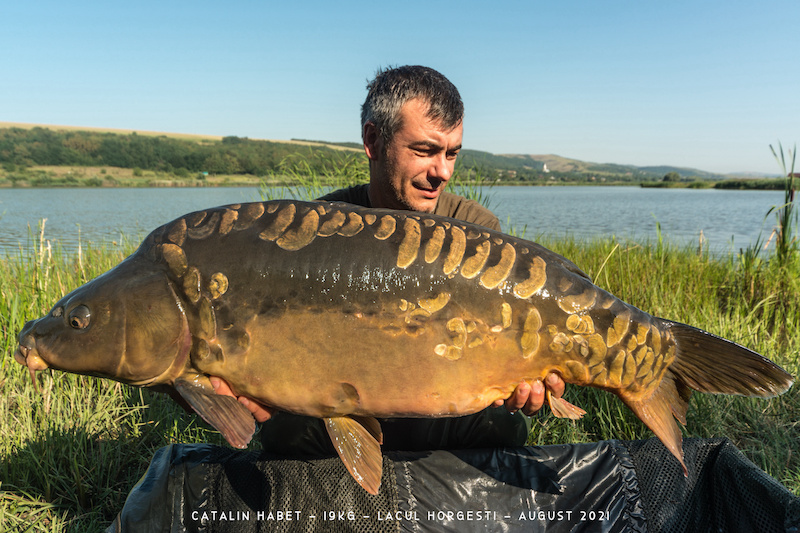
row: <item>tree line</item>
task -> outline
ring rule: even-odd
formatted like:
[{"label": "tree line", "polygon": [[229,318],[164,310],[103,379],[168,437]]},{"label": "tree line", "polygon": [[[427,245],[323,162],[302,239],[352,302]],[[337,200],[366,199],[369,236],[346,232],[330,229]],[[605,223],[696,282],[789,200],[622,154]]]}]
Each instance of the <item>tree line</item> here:
[{"label": "tree line", "polygon": [[253,140],[234,136],[224,138],[220,141],[198,141],[159,136],[78,131],[58,131],[36,127],[31,129],[15,128],[0,129],[0,164],[22,168],[37,165],[107,166],[179,173],[242,174],[265,176],[279,172],[286,160],[299,157],[305,160],[312,171],[323,173],[338,159],[335,155],[336,150],[326,147]]}]

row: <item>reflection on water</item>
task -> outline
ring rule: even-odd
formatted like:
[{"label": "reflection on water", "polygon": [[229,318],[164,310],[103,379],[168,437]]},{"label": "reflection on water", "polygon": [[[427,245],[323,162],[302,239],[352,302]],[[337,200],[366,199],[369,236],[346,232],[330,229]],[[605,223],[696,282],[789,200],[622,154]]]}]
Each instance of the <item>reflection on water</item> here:
[{"label": "reflection on water", "polygon": [[[559,237],[567,235],[580,239],[611,236],[641,241],[656,240],[656,222],[660,223],[665,239],[678,244],[698,242],[701,231],[711,250],[717,253],[736,251],[755,242],[761,231],[767,211],[784,200],[781,191],[737,191],[678,189],[645,189],[637,187],[495,187],[490,190],[491,208],[497,214],[505,228],[511,223],[518,231],[524,228],[528,238],[535,240],[543,235]],[[67,251],[76,250],[78,242],[108,243],[121,241],[122,236],[136,243],[153,229],[187,212],[224,204],[260,200],[258,188],[64,189],[0,189],[0,253],[13,252],[27,246],[32,233],[38,238],[38,224],[46,218],[45,239]],[[770,217],[764,227],[764,239],[768,236],[774,220]]]}]

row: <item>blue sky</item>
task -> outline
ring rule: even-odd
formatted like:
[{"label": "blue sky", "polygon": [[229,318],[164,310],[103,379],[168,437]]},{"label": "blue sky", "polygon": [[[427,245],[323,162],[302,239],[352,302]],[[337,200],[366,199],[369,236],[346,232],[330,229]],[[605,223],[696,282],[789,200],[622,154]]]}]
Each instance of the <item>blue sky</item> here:
[{"label": "blue sky", "polygon": [[638,2],[634,1],[470,1],[336,2],[206,1],[70,2],[4,2],[0,10],[0,121],[283,139],[359,140],[359,109],[365,95],[365,84],[379,66],[420,63],[440,70],[458,86],[466,107],[464,147],[499,153],[555,154],[587,161],[642,165],[676,165],[717,172],[749,171],[771,173],[779,170],[767,146],[780,142],[791,148],[800,138],[800,72],[797,39],[799,0]]}]

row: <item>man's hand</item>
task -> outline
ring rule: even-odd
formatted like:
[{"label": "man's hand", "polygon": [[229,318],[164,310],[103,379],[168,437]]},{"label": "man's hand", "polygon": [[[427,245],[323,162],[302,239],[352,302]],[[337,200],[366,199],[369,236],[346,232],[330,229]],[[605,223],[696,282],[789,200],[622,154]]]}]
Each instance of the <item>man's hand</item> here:
[{"label": "man's hand", "polygon": [[520,383],[509,398],[505,400],[497,400],[493,405],[497,407],[504,405],[511,413],[521,409],[525,415],[531,416],[540,410],[544,404],[545,400],[545,389],[549,389],[554,396],[559,398],[563,395],[565,388],[565,384],[562,378],[558,374],[550,372],[547,376],[544,383],[540,380],[534,381],[532,385],[526,382]]},{"label": "man's hand", "polygon": [[234,397],[252,413],[255,419],[259,422],[264,422],[272,417],[274,411],[260,403],[244,396],[236,397],[233,393],[226,381],[218,377],[210,376],[211,383],[216,393]]}]

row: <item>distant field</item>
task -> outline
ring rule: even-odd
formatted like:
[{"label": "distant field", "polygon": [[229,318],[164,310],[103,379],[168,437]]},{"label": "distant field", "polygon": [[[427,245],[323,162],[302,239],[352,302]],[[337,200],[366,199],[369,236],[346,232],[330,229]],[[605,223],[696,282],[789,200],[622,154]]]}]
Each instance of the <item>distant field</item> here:
[{"label": "distant field", "polygon": [[[314,140],[275,140],[122,129],[7,122],[0,122],[0,136],[12,129],[21,129],[28,132],[41,128],[51,133],[43,140],[15,140],[23,153],[37,153],[21,163],[5,160],[0,168],[0,188],[17,187],[166,187],[290,185],[296,174],[306,172],[325,172],[327,168],[345,164],[355,158],[366,168],[363,151],[354,147],[355,143],[330,143]],[[140,141],[123,141],[109,154],[98,157],[96,151],[101,139],[117,137],[121,139],[140,139]],[[59,162],[64,148],[81,154],[90,164]],[[154,161],[152,153],[159,154]],[[74,134],[79,140],[72,139]]]},{"label": "distant field", "polygon": [[[167,132],[145,131],[141,130],[75,126],[22,123],[8,122],[0,121],[0,128],[14,128],[31,129],[39,127],[56,131],[85,131],[101,133],[111,133],[125,135],[135,133],[139,135],[158,137],[162,136],[176,139],[202,141],[221,141],[224,136]],[[325,146],[334,149],[351,151],[355,148],[317,141],[291,140],[259,139],[251,139],[280,143],[284,143],[311,146]]]},{"label": "distant field", "polygon": [[8,173],[0,169],[0,188],[12,187],[189,187],[244,186],[257,187],[264,183],[268,185],[282,185],[286,182],[279,177],[261,178],[251,175],[234,175],[224,174],[200,177],[193,175],[189,177],[179,177],[171,173],[106,166],[55,166],[37,165],[25,170],[26,179],[20,182],[13,183],[8,178]]},{"label": "distant field", "polygon": [[221,136],[175,133],[135,130],[92,127],[37,124],[6,122],[0,121],[0,128],[13,128],[32,129],[38,127],[44,128],[56,131],[88,131],[102,133],[129,134],[134,133],[138,135],[155,136],[164,136],[174,138],[192,140],[222,140]]}]

